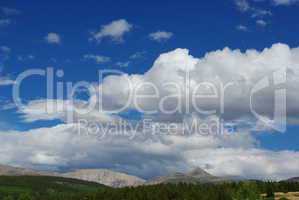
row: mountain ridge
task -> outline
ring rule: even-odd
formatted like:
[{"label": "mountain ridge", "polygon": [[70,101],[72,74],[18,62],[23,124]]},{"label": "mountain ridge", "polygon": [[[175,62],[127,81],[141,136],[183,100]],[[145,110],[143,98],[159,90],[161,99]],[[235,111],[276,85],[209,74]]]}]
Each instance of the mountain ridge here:
[{"label": "mountain ridge", "polygon": [[68,178],[72,178],[82,180],[95,182],[117,188],[129,186],[137,186],[141,185],[146,181],[142,179],[141,178],[123,173],[105,169],[81,169],[75,171],[69,172],[62,174],[62,176]]},{"label": "mountain ridge", "polygon": [[213,183],[217,182],[232,181],[226,178],[214,176],[210,174],[204,170],[198,167],[186,173],[177,173],[179,172],[173,173],[167,176],[163,176],[157,177],[145,183],[148,185],[162,184],[173,183],[173,184],[182,183],[194,184],[201,183]]},{"label": "mountain ridge", "polygon": [[[147,181],[139,177],[119,172],[106,169],[80,169],[63,173],[43,171],[36,170],[10,166],[0,164],[0,176],[48,176],[57,177],[68,178],[91,182],[97,183],[108,186],[116,188],[129,187],[134,187],[142,185],[152,185],[172,183],[173,184],[184,183],[191,184],[208,183],[231,182],[237,181],[246,180],[245,178],[235,177],[221,177],[215,176],[198,167],[190,171],[185,173],[179,172],[171,173],[165,176],[156,177]],[[293,177],[282,181],[299,182],[299,177]]]},{"label": "mountain ridge", "polygon": [[0,176],[50,176],[55,177],[70,178],[85,181],[93,182],[101,184],[108,186],[118,188],[116,187],[137,186],[142,184],[146,181],[138,177],[106,169],[82,169],[64,173],[53,172],[41,171],[5,165],[0,165]]}]

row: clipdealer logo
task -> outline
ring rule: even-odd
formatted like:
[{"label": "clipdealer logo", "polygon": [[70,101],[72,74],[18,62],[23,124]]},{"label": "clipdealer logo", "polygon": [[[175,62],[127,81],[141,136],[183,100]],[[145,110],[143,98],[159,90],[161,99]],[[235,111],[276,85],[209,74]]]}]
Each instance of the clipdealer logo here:
[{"label": "clipdealer logo", "polygon": [[[267,127],[282,133],[286,131],[286,120],[287,116],[286,107],[286,88],[285,86],[287,73],[286,68],[284,68],[279,70],[275,71],[270,75],[263,78],[256,83],[253,87],[250,92],[250,109],[253,115],[255,116],[258,121]],[[258,113],[254,107],[253,103],[254,99],[254,97],[258,96],[258,93],[268,88],[274,88],[274,102],[273,113],[273,117],[271,120],[270,118]]]}]

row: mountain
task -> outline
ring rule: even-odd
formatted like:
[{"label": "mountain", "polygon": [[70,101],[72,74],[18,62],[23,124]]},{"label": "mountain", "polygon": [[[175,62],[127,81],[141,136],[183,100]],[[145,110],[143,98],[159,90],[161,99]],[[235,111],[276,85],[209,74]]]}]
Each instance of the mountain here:
[{"label": "mountain", "polygon": [[214,176],[212,175],[200,168],[197,168],[185,174],[183,173],[175,173],[168,176],[164,176],[156,178],[147,182],[146,184],[152,185],[166,183],[190,183],[194,184],[199,183],[210,183],[217,182],[230,181],[230,179],[219,177]]},{"label": "mountain", "polygon": [[135,176],[128,175],[124,173],[115,172],[110,170],[102,169],[83,169],[72,172],[63,173],[38,171],[27,169],[15,167],[4,165],[0,165],[0,176],[45,176],[58,177],[69,178],[97,183],[112,187],[118,187],[135,186],[143,184],[145,181],[142,179]]},{"label": "mountain", "polygon": [[62,174],[63,177],[77,179],[82,180],[99,183],[105,185],[118,188],[121,187],[142,185],[145,181],[142,179],[135,176],[128,175],[124,173],[115,172],[110,170],[104,169],[81,169],[83,170],[79,170],[72,172]]},{"label": "mountain", "polygon": [[294,177],[292,178],[291,178],[285,181],[292,182],[299,182],[299,177]]}]

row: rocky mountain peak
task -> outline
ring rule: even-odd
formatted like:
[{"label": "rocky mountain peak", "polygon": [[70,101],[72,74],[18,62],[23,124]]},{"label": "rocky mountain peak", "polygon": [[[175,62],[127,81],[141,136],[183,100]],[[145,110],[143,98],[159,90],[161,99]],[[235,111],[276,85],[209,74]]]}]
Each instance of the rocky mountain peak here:
[{"label": "rocky mountain peak", "polygon": [[211,177],[213,176],[204,170],[198,167],[194,169],[186,174],[188,176],[194,177],[197,178],[207,177]]}]

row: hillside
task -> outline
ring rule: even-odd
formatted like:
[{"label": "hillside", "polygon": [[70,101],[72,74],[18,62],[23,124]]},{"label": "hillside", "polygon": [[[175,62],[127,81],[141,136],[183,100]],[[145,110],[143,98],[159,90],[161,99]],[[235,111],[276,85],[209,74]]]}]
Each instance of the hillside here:
[{"label": "hillside", "polygon": [[142,179],[135,176],[130,175],[123,173],[115,172],[110,170],[104,169],[83,169],[65,173],[38,171],[30,169],[21,168],[4,165],[0,165],[0,175],[11,176],[48,176],[61,177],[70,178],[87,181],[102,184],[108,186],[114,187],[118,187],[135,186],[143,184],[145,181]]},{"label": "hillside", "polygon": [[192,184],[201,183],[212,183],[216,182],[231,181],[227,178],[217,177],[212,175],[205,171],[200,168],[197,168],[187,173],[178,173],[178,172],[171,174],[167,176],[158,177],[153,179],[153,180],[148,181],[146,184],[151,185],[164,183],[175,183],[173,184],[184,183]]},{"label": "hillside", "polygon": [[6,198],[15,199],[22,199],[26,200],[35,199],[44,199],[42,200],[51,199],[56,200],[61,199],[62,196],[65,199],[81,199],[102,189],[106,188],[106,186],[95,183],[73,179],[64,178],[60,177],[38,176],[0,176],[0,199]]}]

